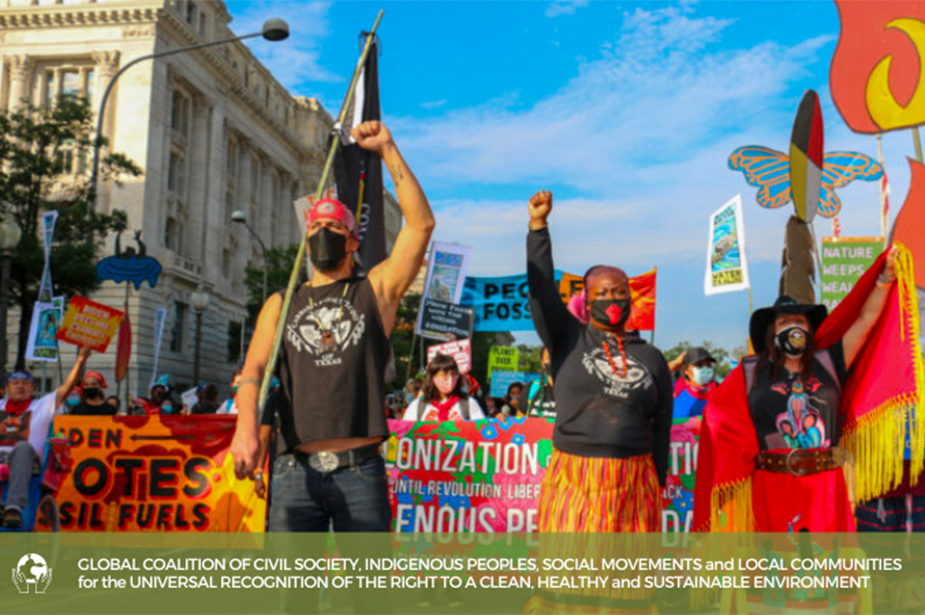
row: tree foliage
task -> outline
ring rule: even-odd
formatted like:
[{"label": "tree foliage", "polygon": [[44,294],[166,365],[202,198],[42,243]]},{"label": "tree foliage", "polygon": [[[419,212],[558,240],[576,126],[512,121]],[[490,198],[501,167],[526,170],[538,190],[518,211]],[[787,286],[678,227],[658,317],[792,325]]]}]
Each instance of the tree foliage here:
[{"label": "tree foliage", "polygon": [[[94,145],[106,146],[105,140],[94,141],[94,116],[86,99],[75,97],[61,97],[51,109],[24,106],[13,113],[0,111],[0,216],[12,216],[22,231],[22,238],[11,254],[11,303],[21,310],[16,368],[24,367],[26,346],[33,305],[37,299],[44,265],[43,241],[40,235],[40,215],[49,210],[57,210],[59,214],[51,254],[51,267],[56,295],[87,295],[98,287],[95,265],[102,249],[102,240],[111,232],[125,231],[127,224],[126,214],[118,209],[104,214],[96,211],[89,179],[89,163]],[[101,160],[100,179],[119,185],[122,177],[139,177],[143,171],[126,156],[112,152]]]},{"label": "tree foliage", "polygon": [[[295,263],[299,247],[298,243],[289,246],[269,248],[266,252],[268,267],[267,278],[268,282],[267,287],[268,296],[280,291],[285,291],[288,285],[292,269]],[[257,317],[264,303],[263,296],[263,283],[264,267],[262,262],[256,265],[248,265],[246,269],[245,282],[248,293],[248,326],[253,327],[256,323]],[[302,284],[308,279],[304,265],[301,269],[298,283]]]}]

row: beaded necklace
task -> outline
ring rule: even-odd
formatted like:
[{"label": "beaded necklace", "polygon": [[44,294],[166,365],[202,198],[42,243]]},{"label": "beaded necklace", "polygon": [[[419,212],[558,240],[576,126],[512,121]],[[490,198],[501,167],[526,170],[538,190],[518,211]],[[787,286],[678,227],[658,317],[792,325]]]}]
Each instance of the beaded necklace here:
[{"label": "beaded necklace", "polygon": [[613,358],[606,336],[602,342],[602,345],[613,373],[615,375],[622,379],[626,378],[628,371],[628,362],[626,353],[625,353],[623,341],[621,337],[613,334],[609,334],[616,339],[619,352],[623,362],[622,370],[618,370]]}]

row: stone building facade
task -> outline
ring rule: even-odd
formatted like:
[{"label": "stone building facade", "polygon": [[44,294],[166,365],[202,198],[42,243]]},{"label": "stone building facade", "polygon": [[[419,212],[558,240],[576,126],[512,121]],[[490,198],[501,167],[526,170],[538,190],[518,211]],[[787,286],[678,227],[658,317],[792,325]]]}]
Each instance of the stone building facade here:
[{"label": "stone building facade", "polygon": [[[236,42],[140,63],[127,71],[116,84],[105,111],[104,132],[115,150],[125,154],[143,168],[144,175],[121,186],[101,185],[97,207],[106,211],[119,208],[127,213],[130,231],[120,239],[123,248],[134,243],[132,230],[140,230],[148,253],[164,266],[157,287],[131,291],[128,311],[133,329],[133,353],[129,374],[129,389],[137,395],[145,392],[153,372],[155,311],[160,306],[168,309],[157,372],[168,373],[176,386],[192,386],[196,320],[191,295],[201,287],[211,299],[202,316],[201,379],[224,384],[238,363],[247,299],[245,268],[263,266],[260,247],[245,227],[232,222],[232,212],[245,211],[250,225],[268,247],[294,244],[301,240],[292,202],[316,189],[321,173],[333,119],[316,99],[292,96],[242,43]],[[225,2],[218,0],[0,0],[0,109],[15,110],[24,98],[36,106],[50,104],[61,94],[83,94],[98,108],[104,89],[116,72],[130,61],[149,54],[235,36]],[[126,286],[106,282],[92,298],[117,308],[125,305]],[[401,216],[394,198],[386,194],[389,249],[401,225]],[[115,347],[113,343],[106,355],[92,357],[88,365],[114,380]],[[86,173],[87,160],[72,160],[72,174]],[[12,314],[10,348],[15,349],[16,317]],[[64,373],[72,363],[74,352],[64,351]],[[105,253],[112,253],[115,237],[109,237]],[[352,68],[355,59],[347,58],[343,64]],[[260,45],[285,44],[257,40]]]}]

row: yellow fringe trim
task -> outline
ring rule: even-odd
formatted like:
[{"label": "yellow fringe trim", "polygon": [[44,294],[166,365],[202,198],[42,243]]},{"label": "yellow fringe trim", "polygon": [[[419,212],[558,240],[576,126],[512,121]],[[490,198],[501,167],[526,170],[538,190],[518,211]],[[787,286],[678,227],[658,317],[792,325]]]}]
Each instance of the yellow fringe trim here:
[{"label": "yellow fringe trim", "polygon": [[[755,523],[752,505],[752,478],[748,477],[739,481],[718,486],[713,489],[711,495],[711,515],[708,527],[696,528],[696,531],[723,532],[755,532]],[[724,541],[721,548],[718,541],[710,541],[708,546],[701,544],[692,546],[692,555],[713,561],[726,560],[735,555],[735,543]],[[717,589],[697,588],[691,590],[691,603],[692,609],[699,612],[713,607],[719,602],[721,592]]]},{"label": "yellow fringe trim", "polygon": [[905,443],[908,437],[913,453],[911,461],[911,482],[917,481],[925,465],[922,453],[925,448],[925,416],[917,416],[916,407],[925,409],[925,367],[918,346],[920,324],[912,255],[902,244],[896,244],[899,249],[895,259],[895,265],[901,313],[901,339],[908,344],[915,375],[915,387],[913,391],[898,396],[885,402],[844,428],[841,444],[855,460],[856,499],[862,501],[877,498],[902,483]]},{"label": "yellow fringe trim", "polygon": [[738,482],[725,484],[714,488],[711,495],[711,515],[709,532],[754,532],[755,522],[752,505],[752,481],[749,477]]}]

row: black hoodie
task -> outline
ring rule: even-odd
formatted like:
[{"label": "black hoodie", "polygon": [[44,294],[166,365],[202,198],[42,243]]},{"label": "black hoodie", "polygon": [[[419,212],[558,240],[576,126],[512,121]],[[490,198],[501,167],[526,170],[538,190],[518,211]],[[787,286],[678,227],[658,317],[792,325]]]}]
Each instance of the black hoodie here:
[{"label": "black hoodie", "polygon": [[[673,395],[669,368],[660,351],[634,334],[624,337],[624,347],[628,364],[627,374],[623,377],[619,350],[613,337],[591,326],[582,325],[566,308],[555,281],[551,242],[548,229],[529,232],[527,243],[527,263],[532,315],[537,332],[550,352],[557,412],[554,434],[554,447],[566,453],[583,457],[624,458],[652,454],[660,485],[665,485],[673,410]],[[606,343],[619,373],[614,372],[604,347]]]}]

